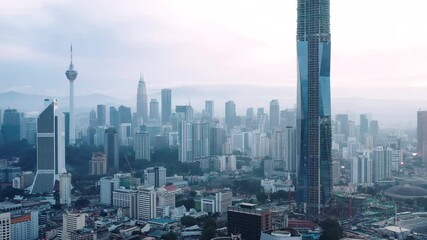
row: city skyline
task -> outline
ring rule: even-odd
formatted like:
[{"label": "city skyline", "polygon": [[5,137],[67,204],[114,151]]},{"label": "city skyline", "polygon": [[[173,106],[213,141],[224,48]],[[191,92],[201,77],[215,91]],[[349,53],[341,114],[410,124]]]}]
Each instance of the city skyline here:
[{"label": "city skyline", "polygon": [[[176,6],[171,2],[142,3],[136,2],[125,5],[108,4],[103,15],[94,13],[97,2],[84,6],[80,4],[70,5],[64,2],[41,1],[20,5],[5,1],[1,7],[7,10],[0,14],[4,27],[9,33],[0,43],[3,54],[0,60],[5,79],[0,86],[1,91],[15,90],[32,93],[67,95],[67,86],[59,79],[68,61],[65,46],[74,42],[81,80],[76,88],[76,94],[102,93],[125,99],[135,91],[135,76],[143,71],[150,87],[148,94],[161,89],[190,86],[211,86],[212,84],[292,88],[296,87],[295,29],[296,1],[271,1],[267,4],[248,1],[231,3],[226,9],[225,2],[194,2]],[[369,2],[369,8],[365,7],[368,1],[346,2],[332,1],[331,7],[337,14],[330,20],[336,42],[332,57],[337,65],[331,69],[334,97],[352,97],[425,99],[423,92],[426,86],[423,68],[425,49],[422,44],[427,39],[427,35],[416,30],[424,20],[419,8],[412,8],[413,5],[424,5],[421,1],[406,5],[401,1],[387,1],[388,11],[378,20],[376,13],[386,1]],[[53,83],[45,90],[39,88],[46,82]],[[353,86],[347,83],[355,81],[364,83]],[[363,20],[355,17],[360,11],[364,16]],[[374,90],[379,87],[383,89],[380,93]],[[396,14],[408,11],[412,14]],[[367,71],[353,71],[363,68]],[[112,88],[121,90],[112,92]],[[410,37],[417,34],[417,38]],[[221,10],[221,15],[216,14]]]}]

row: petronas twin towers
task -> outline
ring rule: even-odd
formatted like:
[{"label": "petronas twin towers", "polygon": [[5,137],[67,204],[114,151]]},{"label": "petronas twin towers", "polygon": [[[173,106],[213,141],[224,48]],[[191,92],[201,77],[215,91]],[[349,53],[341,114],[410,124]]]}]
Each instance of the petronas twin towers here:
[{"label": "petronas twin towers", "polygon": [[297,43],[298,66],[297,121],[298,134],[297,157],[299,161],[297,172],[298,198],[299,202],[304,204],[307,216],[315,217],[321,214],[321,207],[327,204],[331,197],[332,186],[331,137],[331,113],[330,80],[331,37],[330,30],[330,0],[298,0]]}]

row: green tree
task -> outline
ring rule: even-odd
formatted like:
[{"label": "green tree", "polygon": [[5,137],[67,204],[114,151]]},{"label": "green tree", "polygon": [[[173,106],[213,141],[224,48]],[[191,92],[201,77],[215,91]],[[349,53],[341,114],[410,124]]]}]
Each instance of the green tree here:
[{"label": "green tree", "polygon": [[216,236],[216,228],[213,227],[213,226],[209,226],[205,228],[202,231],[202,235],[200,239],[203,240],[210,240]]},{"label": "green tree", "polygon": [[331,219],[327,219],[323,221],[318,225],[323,229],[323,232],[319,240],[338,240],[342,238],[343,236],[343,230],[338,221],[336,220]]},{"label": "green tree", "polygon": [[184,205],[187,209],[187,210],[191,208],[194,208],[195,207],[195,203],[194,199],[185,199],[183,200],[177,200],[176,202],[176,206],[178,207]]},{"label": "green tree", "polygon": [[197,220],[193,217],[189,216],[186,216],[182,217],[180,221],[181,221],[181,224],[188,227],[188,226],[192,226],[197,224]]},{"label": "green tree", "polygon": [[165,234],[160,238],[163,240],[175,240],[177,239],[177,235],[173,232],[169,232],[169,233]]},{"label": "green tree", "polygon": [[257,193],[256,196],[258,202],[261,203],[265,203],[268,198],[267,194],[263,192],[259,192],[261,193]]},{"label": "green tree", "polygon": [[84,208],[89,206],[90,205],[90,201],[88,199],[84,198],[79,198],[79,199],[75,201],[74,206],[77,208]]},{"label": "green tree", "polygon": [[4,189],[0,191],[0,200],[3,201],[6,199],[4,198],[12,199],[17,195],[22,195],[24,194],[24,190],[14,188],[10,186],[9,186]]}]

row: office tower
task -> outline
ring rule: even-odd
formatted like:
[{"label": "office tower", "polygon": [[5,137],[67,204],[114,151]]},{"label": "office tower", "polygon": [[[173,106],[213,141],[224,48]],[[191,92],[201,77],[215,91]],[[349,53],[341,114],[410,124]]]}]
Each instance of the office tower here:
[{"label": "office tower", "polygon": [[255,129],[253,128],[256,128],[256,121],[254,113],[254,109],[252,108],[248,108],[246,111],[246,120],[245,125],[248,131]]},{"label": "office tower", "polygon": [[272,230],[272,213],[270,209],[266,210],[261,210],[257,209],[255,204],[246,203],[242,203],[237,207],[228,207],[227,216],[227,229],[232,233],[241,233],[241,239],[250,240],[259,240],[262,231]]},{"label": "office tower", "polygon": [[236,107],[234,102],[232,101],[227,101],[225,104],[225,123],[227,131],[228,132],[235,126],[236,122]]},{"label": "office tower", "polygon": [[71,204],[71,174],[69,173],[62,173],[59,175],[60,193],[60,204],[70,206]]},{"label": "office tower", "polygon": [[178,119],[178,123],[179,121],[183,121],[192,122],[193,120],[194,114],[193,109],[190,105],[183,105],[179,106],[176,106],[176,110],[175,111],[177,115]]},{"label": "office tower", "polygon": [[215,193],[215,200],[217,208],[217,212],[224,213],[226,213],[228,209],[229,206],[232,206],[232,192],[230,188],[227,188]]},{"label": "office tower", "polygon": [[259,121],[260,116],[265,114],[264,110],[265,109],[261,107],[257,109],[257,121]]},{"label": "office tower", "polygon": [[196,122],[192,123],[192,142],[193,158],[195,159],[209,156],[209,127],[210,127],[208,123],[200,122]]},{"label": "office tower", "polygon": [[418,157],[420,157],[426,164],[427,160],[427,111],[418,111],[417,114],[417,149]]},{"label": "office tower", "polygon": [[280,110],[279,101],[276,99],[275,99],[270,102],[270,129],[273,130],[279,127],[280,121]]},{"label": "office tower", "polygon": [[148,120],[148,105],[147,98],[146,87],[143,74],[141,74],[140,79],[138,84],[137,93],[137,109],[136,113],[139,118],[143,118],[144,122]]},{"label": "office tower", "polygon": [[151,99],[150,104],[150,119],[153,120],[158,121],[160,117],[159,114],[159,104],[157,100],[158,99]]},{"label": "office tower", "polygon": [[144,159],[148,161],[151,161],[150,140],[150,134],[146,131],[142,131],[144,132],[139,132],[135,134],[134,144],[135,158],[136,160],[140,160]]},{"label": "office tower", "polygon": [[215,125],[217,126],[211,128],[210,131],[210,138],[209,142],[210,146],[209,148],[210,152],[210,155],[222,155],[222,147],[226,140],[226,136],[225,129],[220,125]]},{"label": "office tower", "polygon": [[98,106],[97,104],[97,126],[105,126],[106,124],[106,105],[99,104]]},{"label": "office tower", "polygon": [[212,100],[206,100],[205,103],[205,111],[204,111],[206,119],[211,120],[214,118],[214,101]]},{"label": "office tower", "polygon": [[297,168],[297,161],[296,163],[297,157],[297,132],[295,128],[288,126],[284,129],[285,155],[285,171],[290,171],[295,172]]},{"label": "office tower", "polygon": [[284,133],[281,129],[277,129],[273,131],[272,136],[272,151],[271,156],[273,160],[285,160],[285,148]]},{"label": "office tower", "polygon": [[121,188],[113,190],[113,198],[112,203],[113,207],[118,208],[128,208],[129,210],[129,216],[132,220],[137,218],[137,195],[138,191],[136,190]]},{"label": "office tower", "polygon": [[124,123],[132,123],[132,116],[131,109],[128,107],[124,107],[126,106],[120,105],[118,109],[119,124]]},{"label": "office tower", "polygon": [[18,142],[20,139],[20,124],[21,114],[15,109],[7,109],[4,111],[3,118],[3,123],[1,128],[2,142],[5,143],[9,143]]},{"label": "office tower", "polygon": [[339,183],[341,179],[341,165],[339,161],[333,161],[332,167],[333,171],[333,182],[334,186],[335,184],[339,184]]},{"label": "office tower", "polygon": [[99,152],[94,152],[92,155],[92,157],[89,163],[89,174],[92,175],[105,175],[107,172],[107,157],[105,153]]},{"label": "office tower", "polygon": [[110,117],[109,122],[109,126],[115,128],[117,131],[119,127],[119,113],[117,109],[113,106],[110,107],[109,115]]},{"label": "office tower", "polygon": [[377,135],[379,132],[379,127],[378,120],[371,120],[369,124],[369,133],[373,135]]},{"label": "office tower", "polygon": [[138,206],[137,217],[138,219],[147,220],[151,219],[156,218],[156,210],[157,206],[156,199],[156,192],[153,187],[139,187],[138,192]]},{"label": "office tower", "polygon": [[70,46],[71,58],[69,68],[65,73],[66,76],[69,81],[70,85],[69,92],[70,97],[69,110],[70,108],[69,115],[70,113],[69,126],[69,144],[74,145],[75,143],[75,129],[74,108],[74,82],[78,74],[78,73],[75,69],[74,71],[73,58],[72,45]]},{"label": "office tower", "polygon": [[373,160],[373,180],[375,181],[379,181],[391,178],[392,152],[393,154],[392,148],[386,148],[385,150],[383,146],[378,146],[374,149]]},{"label": "office tower", "polygon": [[226,213],[229,205],[230,207],[232,204],[232,194],[231,189],[227,188],[215,193],[215,196],[208,196],[201,198],[201,211],[204,211],[210,213],[215,213],[217,212],[222,213]]},{"label": "office tower", "polygon": [[[18,213],[11,216],[10,223],[11,223],[10,228],[11,239],[18,240],[39,239],[39,212],[34,210],[30,210],[32,211]],[[5,238],[0,238],[1,240]]]},{"label": "office tower", "polygon": [[69,146],[70,144],[70,113],[68,112],[63,112],[64,119],[65,125],[64,124],[65,134],[65,146]]},{"label": "office tower", "polygon": [[119,186],[120,182],[119,178],[106,177],[102,177],[99,181],[98,183],[100,187],[100,203],[108,206],[112,205],[113,197],[113,192],[115,189],[119,189]]},{"label": "office tower", "polygon": [[121,146],[131,146],[133,143],[133,139],[132,124],[130,123],[122,123],[120,124],[119,133],[119,141]]},{"label": "office tower", "polygon": [[360,142],[364,144],[364,142],[365,138],[369,131],[369,122],[366,114],[361,114],[360,117],[360,133],[359,138]]},{"label": "office tower", "polygon": [[339,126],[339,131],[336,132],[339,134],[344,134],[346,140],[349,136],[349,124],[348,115],[346,114],[337,114],[335,117],[335,119]]},{"label": "office tower", "polygon": [[0,239],[9,240],[11,240],[11,214],[10,212],[6,212],[4,213],[0,213]]},{"label": "office tower", "polygon": [[246,113],[246,118],[254,119],[253,118],[255,117],[254,113],[254,109],[252,108],[247,108]]},{"label": "office tower", "polygon": [[35,145],[36,141],[37,123],[37,122],[36,118],[22,118],[20,124],[20,139],[26,139],[29,144]]},{"label": "office tower", "polygon": [[252,158],[260,160],[268,156],[269,156],[270,153],[269,148],[270,150],[269,142],[270,142],[265,132],[261,132],[257,130],[256,130],[252,132],[251,150],[251,154],[250,154]]},{"label": "office tower", "polygon": [[[89,114],[89,127],[92,128],[96,128],[98,124],[97,123],[97,114],[94,109],[92,109]],[[104,104],[103,106],[105,106]]]},{"label": "office tower", "polygon": [[331,135],[331,112],[330,89],[330,68],[331,46],[330,23],[330,8],[329,0],[298,0],[297,41],[297,50],[298,58],[297,127],[298,131],[297,140],[297,157],[299,161],[298,184],[298,202],[306,204],[307,215],[311,217],[315,217],[320,214],[322,205],[327,204],[331,197],[332,186]]},{"label": "office tower", "polygon": [[351,172],[351,183],[361,185],[372,185],[373,183],[373,164],[372,159],[365,155],[360,155],[357,157],[353,157],[352,159]]},{"label": "office tower", "polygon": [[46,98],[44,102],[48,105],[41,114],[37,117],[37,170],[31,192],[32,194],[41,193],[52,193],[54,186],[55,180],[59,180],[58,174],[62,173],[66,173],[65,166],[65,150],[64,127],[64,120],[61,115],[63,115],[57,111],[58,107],[57,100],[50,101]]},{"label": "office tower", "polygon": [[167,169],[163,167],[150,167],[145,169],[144,170],[144,185],[147,186],[153,186],[156,188],[161,187],[166,185],[166,173]]},{"label": "office tower", "polygon": [[267,133],[269,129],[269,123],[268,116],[267,114],[263,114],[258,117],[258,127],[257,127],[259,131]]},{"label": "office tower", "polygon": [[192,138],[193,134],[192,133],[192,124],[185,121],[183,121],[178,125],[179,139],[179,145],[178,149],[179,155],[179,161],[184,163],[189,162],[193,162],[194,158],[193,159]]},{"label": "office tower", "polygon": [[105,134],[104,151],[107,157],[107,169],[115,169],[117,172],[119,169],[119,143],[117,131],[113,128],[108,128],[110,129],[105,130]]},{"label": "office tower", "polygon": [[280,125],[283,126],[290,126],[294,128],[296,128],[296,110],[294,109],[286,109],[280,112]]},{"label": "office tower", "polygon": [[[159,188],[156,189],[157,203],[157,207],[160,208],[164,209],[171,208],[175,208],[176,206],[176,193],[177,191],[176,186],[171,185],[171,186]],[[169,215],[168,211],[162,211],[167,213],[165,214],[164,212],[163,216],[169,216]]]},{"label": "office tower", "polygon": [[63,220],[62,239],[65,240],[71,240],[71,232],[77,230],[84,228],[86,224],[85,219],[86,221],[86,214],[77,212],[71,212],[67,210],[67,211],[63,213]]},{"label": "office tower", "polygon": [[231,137],[231,147],[233,151],[236,150],[242,152],[246,151],[245,150],[245,142],[244,133],[240,131],[232,131],[231,134],[230,139]]},{"label": "office tower", "polygon": [[162,89],[161,92],[161,104],[162,124],[164,125],[170,123],[171,123],[172,107],[171,97],[172,97],[171,93],[171,89]]}]

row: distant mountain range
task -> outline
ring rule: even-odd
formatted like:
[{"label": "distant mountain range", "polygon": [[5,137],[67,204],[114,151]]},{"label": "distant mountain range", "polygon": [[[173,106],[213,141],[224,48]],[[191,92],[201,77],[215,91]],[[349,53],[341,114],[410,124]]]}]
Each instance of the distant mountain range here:
[{"label": "distant mountain range", "polygon": [[[235,100],[238,115],[244,115],[246,108],[251,107],[255,108],[264,107],[266,113],[269,112],[269,103],[271,99],[279,99],[282,109],[287,108],[294,108],[296,101],[295,91],[294,87],[265,87],[242,85],[220,85],[216,86],[197,86],[173,88],[172,93],[173,109],[175,105],[190,104],[195,108],[196,112],[200,112],[204,107],[204,100],[215,100],[215,114],[219,116],[224,116],[224,103],[229,100]],[[397,100],[393,99],[387,100],[356,98],[332,98],[332,110],[333,114],[340,113],[348,113],[350,118],[358,122],[360,113],[371,113],[373,119],[379,120],[380,127],[395,127],[416,128],[416,112],[420,109],[427,109],[427,101],[407,100]],[[43,100],[46,96],[9,91],[0,93],[0,109],[15,108],[19,111],[28,113],[41,111],[43,108]],[[95,109],[97,104],[115,105],[113,106],[123,105],[130,106],[134,110],[136,103],[136,96],[132,98],[125,100],[101,94],[91,94],[82,96],[76,96],[75,101],[76,113],[86,115],[91,109]],[[66,111],[68,107],[68,97],[57,97],[61,111]],[[160,91],[149,91],[148,98],[148,102],[152,98],[157,98],[160,104]]]}]

